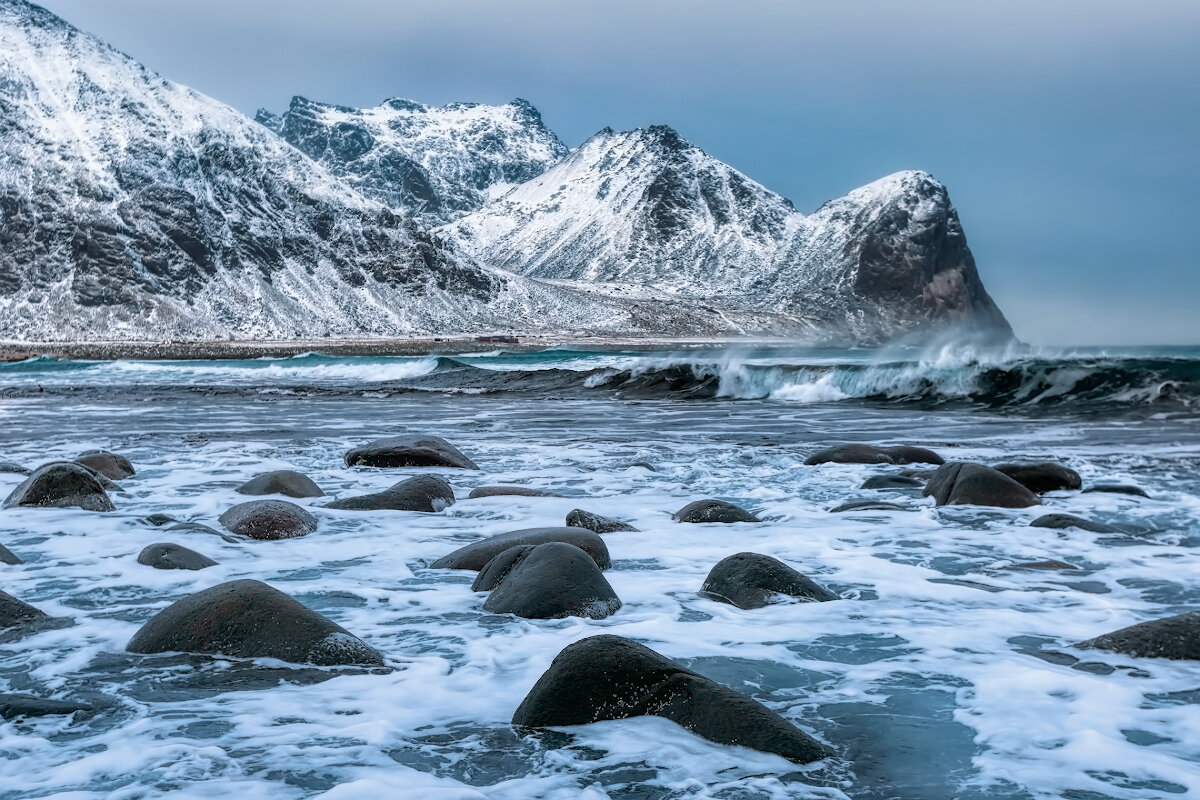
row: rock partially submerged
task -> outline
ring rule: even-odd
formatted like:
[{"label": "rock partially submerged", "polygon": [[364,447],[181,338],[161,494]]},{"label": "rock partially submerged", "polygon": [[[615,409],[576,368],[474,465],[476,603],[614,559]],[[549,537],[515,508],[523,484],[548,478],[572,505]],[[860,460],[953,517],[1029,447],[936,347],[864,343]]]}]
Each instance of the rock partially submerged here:
[{"label": "rock partially submerged", "polygon": [[397,510],[433,513],[439,512],[456,503],[452,487],[445,481],[435,476],[421,475],[402,481],[381,492],[339,499],[326,504],[325,508],[347,510]]},{"label": "rock partially submerged", "polygon": [[1179,660],[1200,660],[1200,610],[1137,624],[1081,642],[1076,647],[1088,649],[1100,649],[1138,657],[1161,658]]},{"label": "rock partially submerged", "polygon": [[830,509],[830,513],[839,513],[855,511],[905,511],[909,509],[898,504],[888,502],[873,500],[858,500],[848,502],[837,506]]},{"label": "rock partially submerged", "polygon": [[899,491],[924,488],[925,482],[917,478],[899,475],[875,475],[870,477],[861,485],[859,489],[868,490]]},{"label": "rock partially submerged", "polygon": [[8,473],[26,475],[30,474],[31,470],[25,467],[12,462],[0,460],[0,474]]},{"label": "rock partially submerged", "polygon": [[806,601],[819,602],[837,600],[838,596],[820,586],[804,575],[776,558],[758,553],[742,552],[722,559],[710,571],[701,588],[701,592],[720,602],[726,602],[743,609],[757,609],[777,601],[781,595]]},{"label": "rock partially submerged", "polygon": [[637,528],[624,522],[580,509],[574,509],[566,515],[565,524],[569,527],[575,527],[584,528],[600,534],[618,532],[638,532]]},{"label": "rock partially submerged", "polygon": [[11,565],[21,564],[22,562],[17,556],[4,546],[0,544],[0,563]]},{"label": "rock partially submerged", "polygon": [[621,602],[592,557],[576,546],[562,542],[551,542],[538,545],[526,545],[507,549],[487,563],[471,588],[476,591],[492,590],[482,608],[493,613],[506,613],[525,618],[548,619],[579,617],[603,619],[616,612],[621,606]]},{"label": "rock partially submerged", "polygon": [[1088,531],[1099,533],[1114,533],[1119,532],[1117,528],[1101,523],[1092,521],[1069,514],[1063,513],[1053,513],[1041,516],[1031,522],[1029,526],[1042,528],[1059,529],[1077,528]]},{"label": "rock partially submerged", "polygon": [[663,717],[704,738],[720,744],[743,746],[781,756],[797,763],[809,763],[831,755],[826,748],[773,711],[750,698],[687,669],[641,644],[614,635],[600,635],[580,640],[562,650],[516,710],[512,722],[518,726],[537,728],[582,725],[600,721],[651,715]]},{"label": "rock partially submerged", "polygon": [[104,450],[93,450],[84,453],[74,460],[75,463],[85,466],[113,481],[123,480],[133,476],[136,472],[130,460],[124,456]]},{"label": "rock partially submerged", "polygon": [[1130,485],[1114,484],[1103,484],[1093,486],[1083,489],[1083,493],[1107,493],[1149,498],[1148,493],[1139,487]]},{"label": "rock partially submerged", "polygon": [[388,468],[405,467],[445,467],[478,470],[478,465],[443,438],[435,436],[400,436],[377,440],[350,450],[345,455],[346,466],[362,466]]},{"label": "rock partially submerged", "polygon": [[256,496],[278,494],[296,498],[320,497],[326,495],[317,484],[304,474],[293,470],[277,470],[256,476],[236,488],[235,493]]},{"label": "rock partially submerged", "polygon": [[1077,472],[1063,465],[1052,462],[1033,462],[1031,463],[1007,463],[996,465],[995,469],[1012,478],[1036,494],[1059,490],[1079,490],[1082,485],[1081,478]]},{"label": "rock partially submerged", "polygon": [[20,600],[6,592],[0,591],[0,641],[11,641],[40,631],[61,628],[73,624],[70,619],[53,617],[41,610]]},{"label": "rock partially submerged", "polygon": [[80,712],[91,712],[95,710],[94,706],[86,703],[41,698],[20,694],[0,693],[0,719],[9,720],[26,717],[37,717],[57,715],[65,716]]},{"label": "rock partially submerged", "polygon": [[805,460],[805,465],[817,465],[827,463],[862,464],[901,464],[924,463],[939,465],[944,464],[944,459],[933,451],[923,448],[911,446],[900,446],[882,447],[868,444],[852,443],[829,447],[814,453]]},{"label": "rock partially submerged", "polygon": [[39,467],[11,492],[3,504],[3,508],[24,507],[54,507],[59,508],[76,507],[91,511],[108,512],[116,510],[102,482],[93,472],[84,466],[68,462],[52,462]]},{"label": "rock partially submerged", "polygon": [[985,465],[966,462],[951,462],[940,467],[924,489],[924,496],[933,496],[938,506],[966,504],[1014,508],[1022,508],[1036,505],[1040,502],[1035,494],[1012,478]]},{"label": "rock partially submerged", "polygon": [[137,558],[138,563],[160,569],[171,569],[198,570],[217,565],[217,562],[199,553],[174,543],[156,543],[147,546],[140,553]]},{"label": "rock partially submerged", "polygon": [[554,497],[552,493],[530,487],[503,485],[488,485],[472,489],[467,499],[476,499],[497,496],[549,497]]},{"label": "rock partially submerged", "polygon": [[518,530],[497,535],[465,546],[433,562],[431,568],[481,570],[494,558],[507,549],[523,545],[536,545],[552,542],[564,542],[575,546],[590,555],[600,569],[608,569],[612,563],[607,546],[599,535],[589,530],[571,527],[540,527]]},{"label": "rock partially submerged", "polygon": [[144,654],[177,651],[243,658],[272,658],[294,663],[306,663],[324,666],[343,665],[377,666],[383,663],[381,654],[332,621],[303,605],[286,594],[262,582],[242,579],[216,585],[175,602],[151,618],[131,639],[126,648],[129,652]]},{"label": "rock partially submerged", "polygon": [[286,501],[272,500],[259,500],[239,504],[224,512],[219,518],[219,522],[233,533],[259,540],[276,540],[300,537],[316,531],[318,524],[316,518],[299,506]]},{"label": "rock partially submerged", "polygon": [[734,523],[751,522],[756,523],[761,521],[756,515],[734,504],[716,499],[703,499],[688,504],[674,514],[673,519],[678,522],[685,523]]}]

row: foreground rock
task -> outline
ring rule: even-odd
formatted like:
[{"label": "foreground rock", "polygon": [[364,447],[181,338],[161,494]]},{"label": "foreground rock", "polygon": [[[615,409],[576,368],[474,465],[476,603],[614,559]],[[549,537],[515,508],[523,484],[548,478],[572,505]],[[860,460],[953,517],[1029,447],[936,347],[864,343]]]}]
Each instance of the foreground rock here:
[{"label": "foreground rock", "polygon": [[171,569],[198,570],[217,565],[217,562],[197,552],[173,543],[156,543],[147,546],[140,553],[137,559],[138,563],[160,569]]},{"label": "foreground rock", "polygon": [[137,474],[129,458],[104,450],[92,450],[84,453],[74,460],[75,463],[85,466],[113,481],[123,480]]},{"label": "foreground rock", "polygon": [[294,663],[307,663],[324,666],[339,665],[381,665],[384,661],[379,653],[335,623],[267,584],[253,580],[237,580],[217,585],[179,600],[155,615],[136,633],[126,647],[129,652],[144,654],[177,651],[245,658],[273,658]]},{"label": "foreground rock", "polygon": [[239,494],[256,496],[278,494],[296,498],[320,497],[325,495],[318,485],[305,475],[294,470],[277,470],[259,475],[247,481],[234,490]]},{"label": "foreground rock", "polygon": [[472,489],[467,499],[476,499],[497,496],[551,497],[555,495],[545,491],[529,487],[500,485],[489,485]]},{"label": "foreground rock", "polygon": [[1061,529],[1075,528],[1098,533],[1114,533],[1119,532],[1117,528],[1064,513],[1053,513],[1038,517],[1030,523],[1030,527],[1036,527],[1063,530]]},{"label": "foreground rock", "polygon": [[562,542],[573,545],[590,555],[600,569],[608,569],[612,563],[607,546],[598,534],[582,528],[566,527],[540,527],[507,532],[465,546],[433,562],[431,568],[481,570],[495,557],[509,548],[525,545],[538,545],[550,542]]},{"label": "foreground rock", "polygon": [[715,499],[703,499],[688,504],[674,514],[673,519],[678,522],[685,523],[730,523],[757,522],[761,521],[756,515],[734,504]]},{"label": "foreground rock", "polygon": [[1138,657],[1161,658],[1180,660],[1200,660],[1200,610],[1162,619],[1140,623],[1079,643],[1076,647],[1105,650]]},{"label": "foreground rock", "polygon": [[19,506],[32,507],[76,507],[91,511],[112,512],[115,508],[100,479],[86,467],[68,462],[54,462],[39,467],[14,489],[2,505],[5,509]]},{"label": "foreground rock", "polygon": [[1013,508],[1021,508],[1036,505],[1040,502],[1034,493],[1008,476],[984,465],[964,462],[951,462],[940,467],[925,488],[923,494],[934,498],[938,506],[967,504]]},{"label": "foreground rock", "polygon": [[600,534],[618,532],[638,532],[637,528],[627,523],[579,509],[574,509],[566,515],[565,524],[570,527],[584,528]]},{"label": "foreground rock", "polygon": [[1083,493],[1107,493],[1149,498],[1148,493],[1139,487],[1130,485],[1108,484],[1096,485],[1083,490]]},{"label": "foreground rock", "polygon": [[901,464],[924,463],[939,465],[945,463],[943,458],[934,452],[924,448],[909,446],[882,447],[866,444],[844,444],[823,449],[808,457],[804,463],[808,465],[817,465],[827,463],[878,464]]},{"label": "foreground rock", "polygon": [[346,466],[362,466],[388,468],[434,466],[477,470],[478,466],[468,457],[441,437],[431,436],[402,436],[377,440],[350,450],[345,455]]},{"label": "foreground rock", "polygon": [[39,631],[65,627],[71,624],[71,620],[64,618],[55,618],[37,608],[22,601],[0,590],[0,641],[11,641]]},{"label": "foreground rock", "polygon": [[923,488],[925,484],[922,480],[912,477],[897,475],[876,475],[870,477],[861,485],[859,489],[868,490],[898,491]]},{"label": "foreground rock", "polygon": [[219,522],[233,533],[259,540],[276,540],[300,537],[315,531],[318,526],[317,519],[300,507],[287,501],[271,500],[245,502],[230,508],[219,517]]},{"label": "foreground rock", "polygon": [[95,710],[93,706],[85,703],[48,699],[18,694],[0,693],[0,719],[11,720],[24,717],[36,717],[58,715],[68,715],[78,712],[90,712]]},{"label": "foreground rock", "polygon": [[816,602],[838,600],[837,596],[778,559],[762,554],[743,552],[724,558],[711,569],[700,590],[717,601],[729,603],[743,609],[757,609],[778,601],[780,595]]},{"label": "foreground rock", "polygon": [[616,612],[621,606],[621,602],[591,556],[576,546],[561,542],[551,542],[538,545],[527,545],[506,549],[486,564],[471,588],[476,591],[492,590],[482,608],[490,613],[506,613],[525,618],[538,619],[553,619],[571,617],[603,619]]},{"label": "foreground rock", "polygon": [[0,563],[11,565],[21,564],[22,562],[17,556],[4,546],[0,544]]},{"label": "foreground rock", "polygon": [[1036,462],[1032,463],[1010,463],[1000,464],[994,467],[998,471],[1004,473],[1036,494],[1059,490],[1079,490],[1082,485],[1081,478],[1077,472],[1063,465],[1052,462]]},{"label": "foreground rock", "polygon": [[808,763],[831,755],[826,748],[774,712],[754,700],[687,669],[641,644],[613,635],[599,635],[576,642],[560,652],[517,709],[512,721],[514,725],[537,728],[581,725],[601,721],[652,715],[663,717],[704,738],[720,744],[743,746],[781,756],[797,763]]},{"label": "foreground rock", "polygon": [[433,513],[442,511],[456,502],[452,487],[443,480],[434,476],[417,476],[395,484],[382,492],[340,499],[327,504],[325,508],[348,510],[397,510]]}]

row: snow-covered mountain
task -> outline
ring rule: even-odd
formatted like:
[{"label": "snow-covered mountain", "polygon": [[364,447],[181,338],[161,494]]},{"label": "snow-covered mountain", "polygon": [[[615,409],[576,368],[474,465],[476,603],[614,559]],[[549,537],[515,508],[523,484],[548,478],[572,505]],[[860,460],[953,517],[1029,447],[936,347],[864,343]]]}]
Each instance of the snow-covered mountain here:
[{"label": "snow-covered mountain", "polygon": [[408,209],[430,225],[448,222],[482,206],[487,200],[537,176],[568,153],[566,146],[543,124],[539,111],[521,98],[501,106],[457,103],[438,108],[403,99],[391,99],[377,107],[360,109],[324,104],[295,96],[287,112],[278,116],[260,109],[257,120],[367,196],[396,209]]}]

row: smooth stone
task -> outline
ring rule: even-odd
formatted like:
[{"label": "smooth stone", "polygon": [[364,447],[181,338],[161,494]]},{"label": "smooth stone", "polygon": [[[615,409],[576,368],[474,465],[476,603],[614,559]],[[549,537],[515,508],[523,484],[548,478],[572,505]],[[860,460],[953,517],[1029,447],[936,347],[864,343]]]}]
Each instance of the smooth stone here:
[{"label": "smooth stone", "polygon": [[217,529],[200,523],[188,522],[173,525],[165,529],[165,533],[175,533],[188,535],[201,534],[217,535],[224,540],[234,542],[244,541],[238,537],[232,536]]},{"label": "smooth stone", "polygon": [[12,462],[0,461],[0,474],[5,473],[11,473],[25,475],[30,474],[31,470],[25,467]]},{"label": "smooth stone", "polygon": [[1115,528],[1101,523],[1095,522],[1072,515],[1063,513],[1054,513],[1041,516],[1031,522],[1029,526],[1042,528],[1057,529],[1077,528],[1095,533],[1111,533],[1120,532]]},{"label": "smooth stone", "polygon": [[1114,485],[1105,484],[1093,486],[1083,489],[1083,493],[1110,493],[1149,498],[1149,496],[1144,490],[1139,487],[1128,485]]},{"label": "smooth stone", "polygon": [[219,522],[233,533],[259,540],[276,540],[300,537],[316,531],[318,524],[316,518],[299,506],[286,501],[274,500],[259,500],[239,504],[224,512],[219,518]]},{"label": "smooth stone", "polygon": [[530,545],[506,550],[490,561],[479,574],[483,584],[492,584],[491,593],[483,605],[485,611],[533,619],[555,619],[569,617],[604,619],[621,608],[621,602],[591,556],[579,548],[563,542],[551,542],[534,546]]},{"label": "smooth stone", "polygon": [[1077,570],[1080,568],[1066,562],[1051,559],[1051,560],[1018,563],[1011,566],[1015,569],[1046,570]]},{"label": "smooth stone", "polygon": [[761,521],[756,515],[734,504],[715,499],[704,499],[689,503],[674,514],[673,519],[678,522],[685,523],[730,523],[757,522]]},{"label": "smooth stone", "polygon": [[1178,660],[1200,660],[1200,611],[1193,611],[1171,617],[1140,623],[1078,643],[1077,647],[1087,649],[1100,649],[1138,657],[1159,658]]},{"label": "smooth stone", "polygon": [[134,467],[127,457],[104,450],[94,450],[83,453],[73,462],[85,466],[113,481],[126,479],[136,474]]},{"label": "smooth stone", "polygon": [[159,527],[178,522],[175,518],[163,513],[154,513],[142,518],[143,522],[154,527]]},{"label": "smooth stone", "polygon": [[114,511],[115,508],[100,479],[86,467],[68,462],[53,462],[39,467],[11,492],[3,504],[3,508],[24,507],[54,507],[59,508],[76,507],[91,511],[106,512]]},{"label": "smooth stone", "polygon": [[239,494],[257,496],[273,494],[279,494],[296,498],[320,497],[325,495],[318,485],[305,475],[294,470],[277,470],[256,476],[233,490]]},{"label": "smooth stone", "polygon": [[565,524],[569,527],[585,528],[600,534],[618,532],[635,532],[639,530],[628,523],[579,509],[574,509],[566,515]]},{"label": "smooth stone", "polygon": [[475,488],[468,494],[468,499],[474,499],[497,496],[554,497],[552,493],[530,487],[499,485],[489,485]]},{"label": "smooth stone", "polygon": [[404,467],[447,467],[477,470],[478,466],[468,457],[444,439],[434,436],[401,436],[376,440],[348,451],[345,455],[346,466],[362,466],[387,468]]},{"label": "smooth stone", "polygon": [[137,558],[138,563],[160,569],[173,569],[198,570],[217,565],[217,562],[197,552],[173,543],[156,543],[147,546],[142,550]]},{"label": "smooth stone", "polygon": [[326,504],[325,508],[347,510],[396,510],[432,513],[439,512],[454,504],[455,500],[453,489],[447,482],[435,476],[422,475],[407,479],[396,484],[381,492],[339,499]]},{"label": "smooth stone", "polygon": [[56,715],[68,715],[78,712],[90,712],[95,710],[94,706],[84,703],[48,699],[19,694],[5,693],[0,693],[0,718],[10,720],[22,717],[36,717]]},{"label": "smooth stone", "polygon": [[1034,493],[1010,477],[985,465],[966,462],[951,462],[940,467],[924,489],[924,496],[933,496],[937,505],[979,505],[1012,508],[1021,508],[1038,505],[1040,501]]},{"label": "smooth stone", "polygon": [[872,500],[859,500],[845,503],[830,509],[830,513],[838,513],[854,511],[908,511],[906,507],[894,503]]},{"label": "smooth stone", "polygon": [[875,464],[901,464],[924,463],[939,465],[945,463],[943,458],[933,451],[923,448],[903,445],[899,446],[883,447],[867,444],[853,443],[829,447],[816,452],[805,460],[805,465],[816,465],[828,463]]},{"label": "smooth stone", "polygon": [[1082,485],[1081,477],[1077,472],[1063,465],[1052,462],[1033,462],[1031,463],[1006,463],[997,465],[993,468],[1007,475],[1036,494],[1059,490],[1079,490]]},{"label": "smooth stone", "polygon": [[4,546],[0,544],[0,563],[11,565],[15,565],[23,563],[21,559]]},{"label": "smooth stone", "polygon": [[129,652],[145,654],[176,651],[244,658],[273,658],[289,662],[322,665],[383,665],[381,654],[337,624],[303,605],[288,595],[260,581],[244,579],[219,584],[181,599],[156,614],[133,636],[126,648]]},{"label": "smooth stone", "polygon": [[0,641],[9,641],[40,631],[65,627],[73,623],[70,619],[52,617],[45,612],[20,600],[4,591],[0,591]]},{"label": "smooth stone", "polygon": [[576,546],[590,555],[600,569],[608,569],[612,563],[607,546],[598,534],[586,529],[570,527],[540,527],[518,530],[497,535],[462,547],[432,563],[430,568],[449,569],[481,570],[495,557],[507,549],[523,545],[537,545],[549,542],[563,542]]},{"label": "smooth stone", "polygon": [[904,490],[924,487],[924,482],[915,478],[898,475],[876,475],[868,478],[859,488],[865,490]]},{"label": "smooth stone", "polygon": [[828,749],[760,703],[684,667],[639,643],[613,635],[598,635],[581,640],[563,648],[521,703],[512,718],[513,725],[534,728],[570,726],[650,715],[661,716],[706,739],[721,744],[741,746],[779,755],[797,763],[808,763],[830,756]]},{"label": "smooth stone", "polygon": [[729,603],[743,609],[758,609],[777,601],[777,596],[784,595],[808,601],[819,602],[838,600],[838,596],[825,589],[801,573],[776,558],[758,553],[742,552],[722,559],[710,570],[700,590],[716,601]]}]

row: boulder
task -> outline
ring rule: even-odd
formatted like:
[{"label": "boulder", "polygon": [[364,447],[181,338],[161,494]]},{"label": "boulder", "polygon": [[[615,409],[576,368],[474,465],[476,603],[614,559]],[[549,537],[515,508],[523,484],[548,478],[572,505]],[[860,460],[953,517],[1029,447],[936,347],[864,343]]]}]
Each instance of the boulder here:
[{"label": "boulder", "polygon": [[866,444],[853,443],[834,446],[818,451],[805,460],[805,465],[816,465],[828,463],[877,464],[900,464],[923,463],[942,465],[945,459],[932,451],[924,448],[909,446],[882,447]]},{"label": "boulder", "polygon": [[618,532],[638,532],[637,528],[627,523],[579,509],[574,509],[567,514],[565,522],[567,526],[572,527],[584,528],[600,534]]},{"label": "boulder", "polygon": [[1029,526],[1042,528],[1057,529],[1078,528],[1084,530],[1099,533],[1113,533],[1120,532],[1116,528],[1100,523],[1087,520],[1067,513],[1054,513],[1041,516],[1031,522]]},{"label": "boulder", "polygon": [[276,540],[300,537],[316,531],[318,525],[317,520],[303,508],[287,501],[271,500],[259,500],[239,504],[224,512],[219,518],[219,522],[233,533],[259,540]]},{"label": "boulder", "polygon": [[858,500],[845,503],[830,509],[830,513],[838,513],[854,511],[904,511],[909,510],[905,507],[894,503],[872,500]]},{"label": "boulder", "polygon": [[688,504],[674,514],[673,519],[678,522],[685,523],[728,523],[757,522],[761,521],[757,516],[734,504],[715,499],[703,499]]},{"label": "boulder", "polygon": [[37,507],[77,507],[91,511],[108,512],[116,510],[101,481],[87,467],[67,462],[54,462],[39,467],[11,492],[3,504],[4,509],[20,506]]},{"label": "boulder", "polygon": [[173,543],[156,543],[147,546],[140,553],[137,559],[138,563],[160,569],[200,570],[209,567],[214,566],[218,563],[197,552]]},{"label": "boulder", "polygon": [[916,478],[898,475],[875,475],[868,478],[859,488],[865,490],[905,490],[924,487],[924,482]]},{"label": "boulder", "polygon": [[913,478],[926,482],[936,473],[936,468],[924,468],[922,469],[911,469],[903,470],[897,473],[902,476]]},{"label": "boulder", "polygon": [[1079,490],[1083,484],[1077,472],[1063,465],[1052,462],[1035,462],[1033,463],[1007,463],[996,465],[995,469],[1012,478],[1036,494],[1041,494],[1057,490]]},{"label": "boulder", "polygon": [[326,504],[325,508],[347,510],[393,510],[414,511],[432,513],[441,511],[455,503],[455,497],[452,487],[442,479],[435,476],[421,475],[402,481],[381,492],[339,499]]},{"label": "boulder", "polygon": [[1057,560],[1050,559],[1041,561],[1016,563],[1011,566],[1015,569],[1040,570],[1076,570],[1079,568],[1069,563]]},{"label": "boulder", "polygon": [[1138,657],[1162,658],[1178,660],[1200,660],[1200,611],[1193,611],[1171,617],[1140,623],[1079,643],[1077,647],[1088,649],[1100,649]]},{"label": "boulder", "polygon": [[345,455],[346,466],[362,466],[387,468],[404,467],[448,467],[475,470],[479,467],[469,458],[444,439],[434,436],[401,436],[377,440],[350,450]]},{"label": "boulder", "polygon": [[4,546],[0,544],[0,563],[11,565],[21,564],[22,562],[18,557]]},{"label": "boulder", "polygon": [[831,752],[788,721],[756,701],[688,669],[642,645],[615,635],[598,635],[575,642],[561,651],[515,711],[513,725],[536,728],[569,726],[649,715],[661,716],[706,739],[720,744],[741,746],[779,755],[797,763],[808,763],[827,757]]},{"label": "boulder", "polygon": [[600,569],[608,569],[611,565],[611,559],[606,545],[599,535],[589,530],[571,527],[542,527],[517,530],[497,535],[465,546],[433,562],[431,568],[481,570],[494,558],[507,549],[523,545],[536,545],[552,542],[564,542],[575,546],[590,555]]},{"label": "boulder", "polygon": [[489,485],[475,488],[468,494],[468,499],[475,499],[496,496],[554,497],[554,495],[548,492],[534,488],[518,486],[498,485]]},{"label": "boulder", "polygon": [[78,712],[90,712],[96,709],[92,706],[85,703],[47,699],[18,694],[0,693],[0,719],[9,720],[25,717],[36,717],[56,715],[68,715]]},{"label": "boulder", "polygon": [[322,665],[382,665],[381,654],[332,621],[306,607],[288,595],[262,582],[244,579],[222,583],[178,600],[154,616],[133,636],[126,648],[129,652],[146,654],[173,651],[220,655],[241,658],[273,658],[289,662]]},{"label": "boulder", "polygon": [[256,476],[237,487],[234,491],[240,494],[256,496],[278,494],[296,498],[320,497],[325,495],[318,485],[304,474],[291,470],[277,470]]},{"label": "boulder", "polygon": [[1104,484],[1089,487],[1083,490],[1083,493],[1110,493],[1149,498],[1149,494],[1139,487],[1128,485]]},{"label": "boulder", "polygon": [[0,474],[7,473],[26,475],[30,474],[31,470],[23,466],[10,462],[4,461],[0,461]]},{"label": "boulder", "polygon": [[52,617],[39,609],[26,603],[0,590],[0,641],[10,641],[43,630],[65,627],[71,624],[71,619]]},{"label": "boulder", "polygon": [[967,504],[1014,508],[1022,508],[1040,504],[1037,496],[1027,488],[1008,476],[982,464],[963,462],[951,462],[940,467],[924,489],[924,496],[933,496],[938,506]]},{"label": "boulder", "polygon": [[226,541],[235,542],[239,542],[243,540],[238,537],[232,536],[209,526],[198,523],[189,522],[175,524],[167,528],[165,532],[186,535],[203,534],[216,535]]},{"label": "boulder", "polygon": [[538,545],[528,545],[507,549],[488,562],[471,588],[477,591],[485,585],[492,590],[483,607],[485,611],[534,619],[554,619],[575,616],[602,620],[621,608],[621,602],[591,556],[579,548],[563,542],[550,542]]},{"label": "boulder", "polygon": [[820,602],[840,599],[796,570],[776,558],[752,552],[743,552],[722,559],[711,569],[702,586],[701,592],[715,600],[732,604],[742,609],[757,609],[777,601],[777,596],[784,595],[807,601]]},{"label": "boulder", "polygon": [[135,470],[128,458],[105,450],[93,450],[84,453],[74,460],[75,463],[85,466],[111,480],[117,481],[131,477],[135,474]]},{"label": "boulder", "polygon": [[180,522],[169,515],[161,513],[154,513],[142,518],[141,521],[153,527],[159,527]]}]

